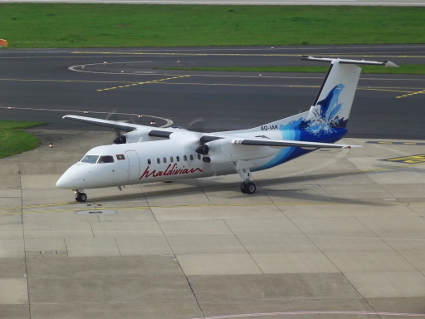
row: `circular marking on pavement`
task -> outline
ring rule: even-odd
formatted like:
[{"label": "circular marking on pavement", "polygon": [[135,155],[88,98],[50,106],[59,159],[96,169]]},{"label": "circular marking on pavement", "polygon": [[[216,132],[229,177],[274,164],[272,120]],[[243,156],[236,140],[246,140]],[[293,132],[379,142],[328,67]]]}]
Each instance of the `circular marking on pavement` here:
[{"label": "circular marking on pavement", "polygon": [[[158,127],[163,127],[163,128],[171,126],[174,122],[170,119],[158,116],[145,114],[144,114],[121,113],[117,112],[113,114],[120,115],[131,116],[143,118],[147,118],[151,119],[152,118],[161,120],[165,122],[165,124]],[[76,113],[80,113],[87,114],[86,111],[78,110],[71,110],[73,111],[62,109],[51,109],[35,108],[31,108],[13,107],[13,110],[23,110],[36,111],[55,112]],[[110,110],[109,112],[101,111],[89,111],[89,114],[110,114]],[[0,108],[6,109],[9,107],[4,106],[0,106]]]}]

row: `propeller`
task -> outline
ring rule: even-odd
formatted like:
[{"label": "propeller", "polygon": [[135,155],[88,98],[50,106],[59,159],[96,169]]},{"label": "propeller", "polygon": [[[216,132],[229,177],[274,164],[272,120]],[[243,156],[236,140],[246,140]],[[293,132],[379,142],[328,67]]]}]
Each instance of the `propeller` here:
[{"label": "propeller", "polygon": [[[114,144],[125,144],[126,142],[126,137],[121,130],[117,129],[114,129],[115,134],[115,138],[113,141]],[[107,114],[105,118],[107,120],[109,120],[117,111],[115,110],[113,110]],[[131,121],[134,123],[134,121],[131,117],[130,120]]]},{"label": "propeller", "polygon": [[199,117],[192,120],[188,123],[188,130],[192,131],[201,132],[205,132],[204,123],[204,119],[203,117]]},{"label": "propeller", "polygon": [[[196,132],[205,132],[204,122],[204,118],[202,117],[197,117],[199,118],[195,118],[188,123],[188,130]],[[200,145],[195,149],[196,153],[203,155],[207,155],[209,151],[209,146],[205,144],[206,142],[202,140],[202,137],[199,141]]]}]

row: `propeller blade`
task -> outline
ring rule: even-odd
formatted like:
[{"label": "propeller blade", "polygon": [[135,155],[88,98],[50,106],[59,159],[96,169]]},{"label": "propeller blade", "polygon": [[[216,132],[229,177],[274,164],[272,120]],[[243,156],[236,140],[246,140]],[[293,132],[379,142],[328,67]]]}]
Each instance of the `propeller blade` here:
[{"label": "propeller blade", "polygon": [[203,117],[199,117],[194,119],[188,123],[188,130],[193,131],[199,132],[203,132],[204,130],[204,119]]}]

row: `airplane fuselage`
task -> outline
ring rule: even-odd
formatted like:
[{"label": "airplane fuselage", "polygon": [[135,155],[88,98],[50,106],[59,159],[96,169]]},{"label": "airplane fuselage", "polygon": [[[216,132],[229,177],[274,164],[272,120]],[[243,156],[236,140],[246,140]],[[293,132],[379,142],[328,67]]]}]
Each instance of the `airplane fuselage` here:
[{"label": "airplane fuselage", "polygon": [[[71,166],[62,176],[57,183],[59,188],[85,189],[129,185],[181,179],[210,177],[217,175],[237,174],[235,166],[232,162],[220,163],[205,163],[201,155],[196,153],[191,146],[193,142],[181,139],[154,141],[139,143],[105,145],[93,148],[78,162]],[[253,164],[252,171],[261,166],[281,150],[265,146],[270,156],[262,159],[252,160]]]}]

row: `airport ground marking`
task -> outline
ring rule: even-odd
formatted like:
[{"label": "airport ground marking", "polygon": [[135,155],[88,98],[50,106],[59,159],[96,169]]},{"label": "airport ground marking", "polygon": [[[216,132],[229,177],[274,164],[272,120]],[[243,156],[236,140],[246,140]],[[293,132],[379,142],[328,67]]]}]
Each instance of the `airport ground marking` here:
[{"label": "airport ground marking", "polygon": [[[93,208],[85,207],[81,207],[77,208],[77,207],[67,209],[55,210],[50,210],[28,211],[23,211],[29,208],[22,208],[23,212],[4,212],[0,213],[0,215],[6,215],[27,214],[48,213],[72,212],[89,210],[92,211],[114,210],[122,209],[135,210],[141,210],[150,209],[150,207],[149,206],[145,206],[123,207],[116,207],[98,206],[100,207]],[[57,206],[61,206],[61,204],[51,204]],[[13,209],[4,209],[7,210],[15,210]],[[74,204],[72,203],[67,203],[70,204]]]},{"label": "airport ground marking", "polygon": [[388,92],[405,93],[411,92],[413,91],[399,90],[390,89],[374,88],[363,88],[359,87],[356,89],[367,91],[371,91]]},{"label": "airport ground marking", "polygon": [[118,83],[135,83],[131,81],[103,81],[95,80],[97,81],[87,80],[64,80],[46,79],[0,79],[0,81],[20,82],[48,82],[67,83]]},{"label": "airport ground marking", "polygon": [[104,89],[99,89],[95,91],[100,92],[111,90],[122,88],[126,88],[139,85],[149,84],[160,83],[160,82],[172,80],[182,78],[186,78],[191,76],[189,75],[183,75],[181,76],[177,76],[166,78],[155,80],[140,82],[124,85],[113,87],[106,88]]},{"label": "airport ground marking", "polygon": [[[234,204],[204,204],[182,205],[170,205],[148,206],[130,206],[122,207],[118,206],[112,207],[103,206],[101,207],[88,209],[87,207],[81,208],[82,207],[77,208],[57,210],[24,211],[22,212],[6,212],[0,213],[0,215],[35,214],[50,213],[73,212],[89,210],[92,211],[115,210],[135,210],[139,211],[144,210],[149,210],[157,208],[161,208],[165,209],[170,208],[196,208],[219,207],[250,207],[273,206],[283,205],[286,206],[306,206],[329,205],[348,205],[351,203],[329,202],[283,202],[281,203],[277,202],[275,203],[268,203],[248,204],[244,203]],[[407,205],[412,206],[421,206],[425,205],[425,203],[404,203],[400,202],[394,203],[370,202],[367,204],[372,205],[397,206],[403,206]]]},{"label": "airport ground marking", "polygon": [[395,97],[397,98],[401,98],[408,97],[419,94],[425,94],[425,90],[420,90],[422,91],[418,91],[403,95]]},{"label": "airport ground marking", "polygon": [[[339,57],[343,56],[358,57],[373,57],[373,58],[377,57],[382,58],[382,57],[389,58],[425,58],[425,55],[402,55],[386,54],[388,55],[380,54],[358,54],[356,55],[344,53],[335,53],[331,54],[325,53],[295,53],[291,54],[277,53],[210,53],[182,52],[159,52],[147,51],[143,52],[125,51],[116,52],[110,51],[80,51],[72,51],[71,54],[90,54],[113,55],[153,55],[158,56],[162,55],[167,56],[242,56],[253,57],[257,56],[272,57],[300,57],[307,55],[325,55],[331,57]],[[278,48],[274,50],[278,50]]]},{"label": "airport ground marking", "polygon": [[[32,214],[41,213],[49,213],[72,212],[87,210],[93,211],[112,210],[118,210],[122,209],[131,210],[149,210],[157,208],[161,208],[165,209],[170,208],[195,208],[218,207],[249,207],[272,206],[277,206],[281,205],[288,206],[306,206],[329,205],[350,205],[350,203],[346,203],[326,201],[319,202],[285,202],[263,203],[246,203],[224,204],[203,204],[181,205],[169,205],[147,206],[127,206],[123,207],[119,206],[114,206],[110,207],[106,206],[100,206],[96,208],[78,207],[60,210],[46,210],[32,211],[6,212],[0,213],[0,215]],[[386,202],[368,202],[368,205],[389,206],[424,206],[425,203],[396,202],[394,203]],[[51,204],[51,207],[55,205],[59,206],[62,204]],[[19,210],[25,210],[29,208],[19,208]],[[119,199],[127,199],[132,197],[125,197]],[[79,203],[71,202],[69,204],[77,204]],[[13,208],[8,209],[2,209],[5,210],[13,210]]]},{"label": "airport ground marking", "polygon": [[408,146],[415,145],[425,145],[425,143],[423,142],[401,142],[383,141],[367,141],[366,144],[378,144],[395,145],[410,145]]},{"label": "airport ground marking", "polygon": [[386,159],[383,161],[393,162],[406,163],[410,164],[414,164],[425,163],[425,154],[421,154],[417,155],[412,155],[403,157],[399,157]]},{"label": "airport ground marking", "polygon": [[[208,83],[186,82],[181,82],[177,83],[169,82],[163,82],[161,83],[157,83],[155,84],[178,85],[187,85],[210,86],[221,86],[244,87],[260,87],[271,88],[275,87],[280,88],[278,87],[286,88],[284,87],[291,88],[312,88],[316,89],[321,87],[318,85],[275,85],[253,84],[241,84],[219,83]],[[405,93],[412,92],[412,90],[408,90],[403,88],[378,88],[362,87],[358,87],[357,90],[372,91],[384,92]],[[295,77],[298,79],[300,77]]]},{"label": "airport ground marking", "polygon": [[[223,86],[246,87],[260,87],[271,88],[275,87],[277,88],[281,87],[296,88],[321,88],[317,85],[275,85],[253,84],[237,84],[215,83],[208,84],[208,83],[187,82],[183,83],[164,82],[172,79],[197,76],[199,75],[185,75],[181,76],[173,77],[163,79],[140,82],[126,81],[101,81],[79,80],[62,80],[40,79],[0,79],[0,81],[33,82],[46,82],[69,83],[123,83],[120,85],[108,88],[95,90],[99,92],[122,88],[126,88],[146,84],[157,84],[180,85],[189,85],[212,86]],[[403,93],[409,93],[396,98],[411,96],[409,95],[418,94],[418,93],[412,90],[418,88],[389,87],[378,87],[374,88],[368,87],[364,87],[358,86],[357,90]],[[145,75],[153,75],[157,76],[160,74],[142,74]],[[425,90],[418,92],[425,93]],[[105,112],[97,112],[100,113],[107,113]],[[294,77],[298,79],[300,77]]]},{"label": "airport ground marking", "polygon": [[[144,206],[134,206],[135,209],[167,208],[188,207],[192,207],[239,206],[264,206],[287,205],[312,205],[325,204],[346,205],[346,203],[324,202],[301,203],[293,202],[286,202],[284,203],[270,203],[248,204],[210,204],[188,205]],[[324,174],[311,176],[301,176],[290,178],[281,177],[286,181],[312,179],[324,177],[335,176],[337,177],[378,171],[393,170],[425,164],[425,160],[398,166],[372,169],[349,172]],[[14,214],[37,213],[50,212],[48,211],[42,211],[24,212],[24,210],[35,208],[52,207],[66,205],[81,205],[81,203],[75,202],[65,202],[63,203],[54,203],[20,207],[0,208],[0,211],[4,211],[19,210],[19,212],[0,212],[0,215]],[[202,189],[196,188],[190,188],[192,189],[170,190],[162,191],[151,194],[145,193],[135,194],[126,196],[122,196],[110,198],[99,198],[95,201],[109,200],[110,201],[127,199],[141,197],[166,195],[180,193],[184,193],[196,191],[202,191]],[[385,205],[425,205],[425,203],[396,202],[398,203],[385,203]],[[97,208],[98,210],[111,209],[118,209],[121,207],[97,206],[93,210]],[[273,179],[269,181],[257,181],[260,185],[275,182]],[[209,189],[219,188],[223,188],[223,186],[216,186]],[[132,207],[125,207],[121,209],[132,209]],[[74,208],[67,211],[74,211],[77,209]],[[85,207],[89,208],[90,201]],[[374,204],[381,204],[383,203],[377,202]],[[422,155],[425,159],[425,155]]]},{"label": "airport ground marking", "polygon": [[[120,115],[139,117],[139,116],[144,117],[153,118],[165,121],[167,123],[165,124],[160,126],[158,126],[163,128],[171,126],[174,122],[170,119],[154,115],[143,114],[139,114],[125,113],[117,112],[113,114]],[[18,107],[14,107],[10,110],[23,110],[34,111],[55,112],[63,112],[67,113],[72,112],[68,109],[66,110],[64,109],[54,109],[32,108]],[[109,114],[112,112],[108,111],[108,112],[104,111],[89,111],[90,114]],[[72,110],[73,113],[79,113],[86,114],[87,110]],[[4,106],[0,106],[0,109],[9,109],[9,107]]]},{"label": "airport ground marking", "polygon": [[[0,213],[0,215],[33,214],[40,213],[49,213],[72,212],[87,210],[93,211],[112,210],[118,210],[122,209],[131,210],[149,210],[157,208],[195,208],[218,207],[248,207],[271,206],[285,205],[286,206],[306,206],[329,205],[350,205],[350,203],[333,202],[327,201],[329,202],[285,202],[249,204],[245,203],[233,204],[203,204],[181,205],[169,205],[147,206],[127,206],[123,207],[117,206],[110,207],[104,206],[89,209],[85,207],[83,208],[79,207],[60,210],[49,210],[14,212],[6,212]],[[402,202],[392,203],[372,202],[368,202],[368,205],[400,206],[423,206],[425,203],[414,203]],[[14,210],[12,209],[3,209],[6,210]],[[25,208],[18,208],[21,210]],[[60,206],[60,204],[56,205]],[[50,204],[53,205],[57,204]]]},{"label": "airport ground marking", "polygon": [[387,316],[404,317],[425,317],[425,314],[415,313],[405,313],[385,312],[363,311],[293,311],[291,312],[280,312],[258,313],[235,314],[231,315],[207,316],[200,317],[191,319],[218,319],[239,318],[260,317],[271,316],[294,315],[318,315],[322,317],[324,315],[362,315],[360,316],[369,315]]}]

